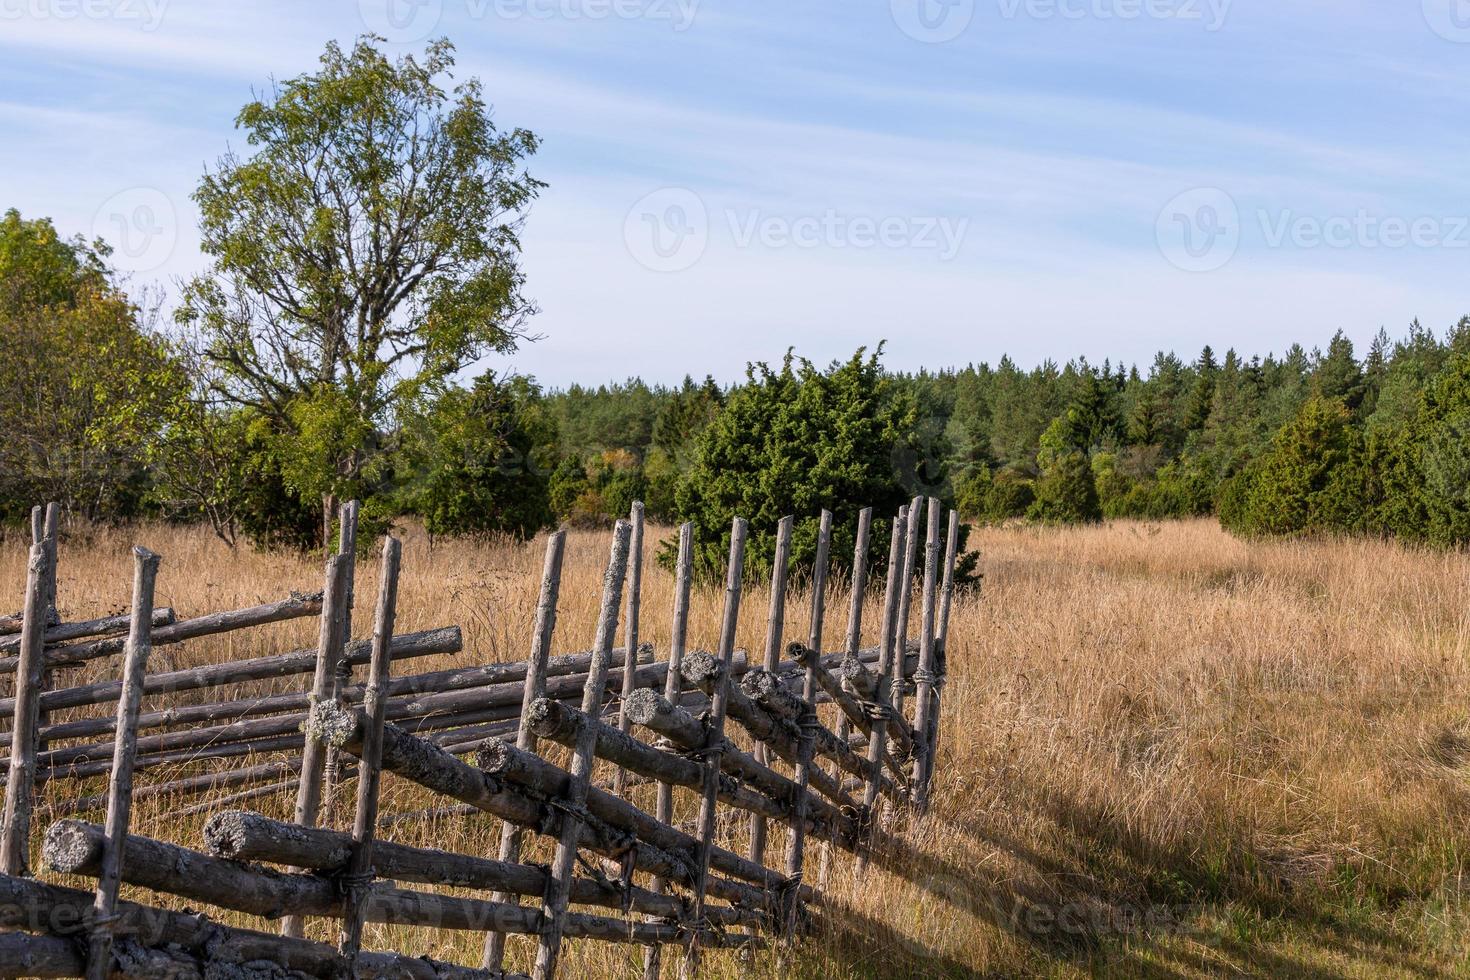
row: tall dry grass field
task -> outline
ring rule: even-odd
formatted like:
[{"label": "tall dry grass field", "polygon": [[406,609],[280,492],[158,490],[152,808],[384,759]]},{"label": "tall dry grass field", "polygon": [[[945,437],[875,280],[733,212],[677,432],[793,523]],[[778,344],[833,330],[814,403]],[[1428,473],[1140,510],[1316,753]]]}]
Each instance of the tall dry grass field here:
[{"label": "tall dry grass field", "polygon": [[[932,860],[901,879],[875,870],[859,881],[839,854],[826,887],[857,915],[825,918],[810,938],[747,963],[713,956],[710,976],[848,977],[1109,974],[1121,976],[1433,976],[1470,974],[1470,922],[1464,894],[1470,839],[1470,559],[1371,542],[1242,543],[1203,523],[1119,523],[1083,530],[998,529],[975,534],[986,576],[983,594],[963,595],[954,606],[935,814],[905,831]],[[320,562],[229,551],[203,531],[150,526],[119,531],[73,531],[61,545],[60,604],[67,619],[123,609],[134,540],[163,554],[158,600],[187,616],[320,588]],[[408,534],[400,596],[401,631],[458,623],[465,628],[465,653],[402,665],[411,670],[525,657],[543,544],[439,544]],[[571,539],[555,647],[563,652],[590,645],[607,536],[584,532]],[[154,670],[313,646],[314,619],[225,638],[157,649]],[[458,816],[393,823],[390,838],[472,853],[494,854],[498,822]],[[365,945],[478,963],[480,936],[369,927]],[[204,816],[177,816],[188,799],[140,802],[134,830],[196,847]],[[570,976],[636,976],[639,951],[574,941],[567,966]],[[645,575],[643,634],[666,656],[673,582],[664,570]],[[0,605],[19,607],[23,586],[24,543],[11,537],[0,555]],[[714,645],[721,594],[704,587],[695,596],[691,643]],[[740,644],[759,650],[769,594],[749,588],[741,614]],[[384,812],[411,811],[437,802],[392,776],[385,777]],[[358,635],[363,635],[378,572],[371,560],[358,568]],[[791,635],[804,638],[810,598],[800,593],[787,615]],[[846,604],[834,588],[827,645],[842,635]],[[289,816],[290,791],[249,804],[277,816]],[[96,784],[48,787],[47,800],[96,791]],[[250,691],[302,689],[298,677],[252,686]],[[531,944],[513,941],[513,966],[527,966]],[[332,821],[350,825],[349,803],[340,800]],[[150,783],[198,769],[147,772]],[[90,667],[91,680],[117,668],[110,661]]]}]

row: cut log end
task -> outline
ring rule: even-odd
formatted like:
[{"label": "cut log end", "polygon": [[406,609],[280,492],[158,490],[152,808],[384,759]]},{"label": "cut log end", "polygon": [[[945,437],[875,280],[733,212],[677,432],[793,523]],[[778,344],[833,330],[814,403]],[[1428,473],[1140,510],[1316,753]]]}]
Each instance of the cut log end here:
[{"label": "cut log end", "polygon": [[699,687],[715,682],[721,670],[721,662],[715,655],[705,651],[694,651],[687,654],[681,667],[681,671],[685,679],[695,686]]},{"label": "cut log end", "polygon": [[82,822],[68,819],[55,822],[48,828],[44,836],[42,858],[44,865],[55,872],[71,874],[81,873],[83,869],[96,866],[102,860],[97,838],[93,835],[86,833]]},{"label": "cut log end", "polygon": [[643,688],[634,691],[623,702],[624,715],[632,724],[646,725],[654,718],[669,711],[672,705],[655,690]]},{"label": "cut log end", "polygon": [[577,728],[577,714],[558,701],[546,697],[534,701],[526,717],[527,723],[532,731],[539,737],[557,740],[562,736],[572,732]]}]

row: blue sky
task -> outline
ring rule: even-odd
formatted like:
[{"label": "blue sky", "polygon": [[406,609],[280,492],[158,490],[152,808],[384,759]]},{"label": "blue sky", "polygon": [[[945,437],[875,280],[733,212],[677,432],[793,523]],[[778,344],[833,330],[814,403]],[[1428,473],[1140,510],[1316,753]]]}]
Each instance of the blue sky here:
[{"label": "blue sky", "polygon": [[0,206],[52,217],[65,232],[109,237],[134,286],[171,283],[203,267],[189,195],[203,170],[233,141],[233,117],[253,88],[312,69],[325,41],[378,31],[395,51],[421,51],[424,37],[447,36],[458,46],[460,74],[480,76],[501,125],[530,127],[545,139],[532,171],[550,184],[525,226],[525,262],[542,340],[493,363],[560,385],[629,376],[676,382],[685,372],[735,380],[748,359],[778,359],[787,347],[820,362],[886,338],[888,364],[899,369],[1079,355],[1147,363],[1158,348],[1193,356],[1204,343],[1263,353],[1297,341],[1323,345],[1339,327],[1363,345],[1381,326],[1398,335],[1414,316],[1439,329],[1470,312],[1470,0],[865,0],[859,3],[686,0],[0,0]]}]

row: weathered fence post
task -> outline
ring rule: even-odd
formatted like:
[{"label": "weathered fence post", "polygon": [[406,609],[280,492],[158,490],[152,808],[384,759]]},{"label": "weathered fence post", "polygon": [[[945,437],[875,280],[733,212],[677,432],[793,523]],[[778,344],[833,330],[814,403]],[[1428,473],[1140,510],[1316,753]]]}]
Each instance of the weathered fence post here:
[{"label": "weathered fence post", "polygon": [[[595,762],[596,726],[586,725],[579,735],[568,772],[569,784],[565,797],[556,801],[562,820],[543,911],[542,929],[533,974],[536,980],[551,980],[555,973],[564,931],[571,884],[590,781]],[[584,714],[595,717],[600,714],[608,666],[615,639],[621,594],[629,558],[631,527],[627,520],[619,520],[615,528],[605,580],[592,660],[583,694],[582,709]],[[626,669],[633,670],[635,656],[630,652]]]},{"label": "weathered fence post", "polygon": [[[844,651],[848,656],[856,658],[861,648],[862,618],[867,586],[867,570],[872,511],[871,506],[860,510],[856,532],[849,601],[849,609]],[[819,884],[825,886],[829,873],[832,849],[829,844],[823,848],[821,865],[819,873]],[[850,720],[843,713],[838,720],[837,736],[844,742],[850,738]]]},{"label": "weathered fence post", "polygon": [[28,560],[26,593],[23,613],[8,780],[6,785],[3,835],[0,839],[0,871],[13,877],[29,874],[29,842],[32,799],[36,770],[41,695],[44,687],[44,633],[46,625],[46,591],[48,552],[43,541],[32,546]]},{"label": "weathered fence post", "polygon": [[926,799],[929,794],[939,743],[942,694],[948,669],[947,646],[948,627],[954,588],[954,574],[957,558],[959,527],[959,514],[951,509],[949,520],[939,601],[938,621],[935,632],[935,654],[937,674],[933,696],[935,704],[930,717],[929,730],[926,734],[926,760],[922,783]]},{"label": "weathered fence post", "polygon": [[916,687],[914,732],[915,746],[911,782],[914,788],[913,806],[918,813],[926,812],[928,805],[928,790],[926,776],[930,763],[929,733],[935,708],[934,688],[937,681],[935,651],[936,595],[940,556],[939,527],[942,506],[939,499],[930,497],[929,502],[921,615],[919,657],[915,678]]},{"label": "weathered fence post", "polygon": [[123,692],[118,704],[116,735],[112,771],[109,783],[101,865],[88,932],[86,980],[105,980],[110,974],[115,909],[121,880],[124,847],[129,833],[133,783],[133,766],[137,735],[136,727],[151,647],[152,616],[156,577],[161,557],[141,547],[134,547],[135,570],[129,634],[123,679]]},{"label": "weathered fence post", "polygon": [[[628,668],[624,670],[618,717],[618,729],[626,734],[630,729],[624,703],[636,688],[637,673],[632,664],[632,659],[639,646],[639,625],[644,527],[644,505],[642,501],[634,501],[631,506],[630,519],[632,525],[630,558],[627,576],[625,623],[625,647],[629,654]],[[625,768],[620,765],[615,772],[612,791],[619,796],[625,795],[627,775]]]},{"label": "weathered fence post", "polygon": [[391,644],[394,627],[401,547],[398,539],[388,536],[383,543],[380,587],[375,613],[369,674],[365,693],[364,710],[369,722],[358,764],[358,779],[352,850],[348,863],[338,880],[345,890],[339,950],[346,961],[345,969],[348,976],[354,976],[359,952],[366,907],[374,875],[372,861],[381,774],[382,741],[387,707],[387,692],[391,662]]},{"label": "weathered fence post", "polygon": [[[687,640],[693,557],[693,523],[685,523],[680,529],[676,571],[672,629],[664,697],[672,703],[677,703],[682,686],[680,674]],[[656,793],[655,816],[662,824],[673,824],[673,785],[667,782],[659,782]],[[654,945],[645,948],[644,980],[659,980],[662,946]],[[654,894],[663,895],[667,889],[667,883],[663,877],[655,877],[649,887]]]},{"label": "weathered fence post", "polygon": [[[903,573],[903,550],[907,531],[908,507],[902,507],[893,523],[887,572],[879,660],[877,667],[878,683],[871,703],[866,705],[872,722],[868,747],[868,756],[871,767],[864,794],[862,819],[868,824],[869,850],[874,846],[878,830],[878,822],[874,811],[880,787],[888,722],[892,715],[891,697],[895,641]],[[858,855],[857,866],[860,872],[867,868],[867,854]]]},{"label": "weathered fence post", "polygon": [[[344,625],[343,608],[346,598],[347,578],[350,558],[337,554],[327,561],[316,665],[310,697],[312,707],[331,698],[337,667],[344,645],[342,630]],[[308,729],[304,743],[294,823],[306,827],[315,826],[321,805],[325,757],[324,741]],[[282,922],[282,935],[300,939],[304,930],[304,921],[301,916],[287,915]]]},{"label": "weathered fence post", "polygon": [[[47,554],[45,581],[45,614],[44,621],[47,626],[59,625],[60,619],[57,603],[57,579],[59,520],[59,503],[51,502],[44,507],[44,515],[38,523],[37,516],[43,509],[39,507],[33,509],[33,544],[39,543],[45,547]],[[42,671],[42,690],[51,690],[54,685],[55,670],[47,664]],[[37,714],[37,732],[49,724],[50,712],[43,709]],[[38,749],[47,745],[49,740],[41,736],[37,742]]]},{"label": "weathered fence post", "polygon": [[732,664],[742,585],[745,549],[748,524],[737,516],[732,523],[725,601],[717,656],[722,668],[711,699],[706,724],[705,769],[697,827],[698,850],[696,858],[692,920],[697,927],[689,936],[682,973],[687,979],[697,972],[699,961],[699,925],[704,920],[710,856],[717,818],[718,793],[721,773],[720,756],[724,743],[724,729],[730,689],[730,669]]},{"label": "weathered fence post", "polygon": [[[781,518],[778,526],[775,553],[772,569],[771,590],[763,662],[763,669],[773,672],[779,664],[784,626],[786,594],[789,572],[791,543],[794,521],[792,515]],[[753,814],[750,820],[750,857],[757,863],[764,863],[767,834],[767,822],[765,816]],[[765,743],[757,743],[755,756],[758,762],[769,765],[769,751]]]},{"label": "weathered fence post", "polygon": [[[516,743],[518,748],[534,752],[538,738],[530,725],[530,706],[544,696],[546,685],[546,669],[555,628],[566,536],[564,531],[557,530],[548,537],[528,663]],[[525,828],[506,820],[502,825],[498,858],[511,864],[519,861]],[[493,929],[486,936],[482,966],[489,970],[502,970],[506,938],[506,933]],[[519,902],[519,897],[506,892],[492,892],[492,902]]]},{"label": "weathered fence post", "polygon": [[[358,521],[360,502],[351,500],[341,505],[339,512],[339,541],[338,556],[346,556],[347,564],[344,598],[341,611],[342,621],[341,635],[343,643],[351,641],[352,616],[355,598],[355,573]],[[334,745],[327,749],[325,781],[323,796],[326,807],[330,807],[341,778],[341,752]],[[340,700],[342,693],[351,682],[353,664],[345,657],[339,659],[334,674],[330,698],[335,701]]]},{"label": "weathered fence post", "polygon": [[[907,654],[914,572],[924,497],[915,496],[908,507],[908,525],[904,546],[902,587],[897,625],[897,637],[895,642],[896,662],[902,665]],[[901,681],[894,687],[892,700],[896,717],[903,720],[904,686]]]},{"label": "weathered fence post", "polygon": [[807,648],[816,653],[805,672],[803,688],[804,712],[798,721],[801,731],[795,777],[799,790],[796,796],[793,818],[789,833],[786,859],[787,903],[783,913],[788,931],[795,931],[798,901],[803,875],[806,824],[808,818],[809,784],[815,733],[819,720],[815,714],[817,691],[817,667],[820,657],[825,615],[825,596],[833,517],[831,512],[824,509],[821,513],[816,555],[810,587],[812,606]]}]

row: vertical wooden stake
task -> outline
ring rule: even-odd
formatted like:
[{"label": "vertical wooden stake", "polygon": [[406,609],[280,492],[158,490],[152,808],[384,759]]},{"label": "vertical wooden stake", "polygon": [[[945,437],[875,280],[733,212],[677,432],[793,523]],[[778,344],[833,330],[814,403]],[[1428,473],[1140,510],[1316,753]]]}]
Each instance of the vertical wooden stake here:
[{"label": "vertical wooden stake", "polygon": [[[680,529],[675,586],[671,640],[665,687],[665,698],[676,705],[682,688],[681,667],[686,648],[693,563],[693,523],[685,523]],[[673,785],[661,781],[657,788],[655,814],[658,821],[665,824],[673,824]],[[644,980],[658,980],[661,966],[661,945],[645,947]],[[655,894],[664,894],[668,884],[663,877],[655,877],[649,886]]]},{"label": "vertical wooden stake", "polygon": [[[856,532],[850,591],[848,619],[844,650],[849,656],[856,657],[861,647],[863,609],[866,596],[868,555],[871,530],[872,507],[865,507],[860,511]],[[829,875],[832,845],[824,845],[818,883],[824,887]],[[850,721],[844,712],[839,716],[837,735],[845,743],[850,735]]]},{"label": "vertical wooden stake", "polygon": [[[551,980],[555,973],[564,931],[579,836],[583,823],[581,812],[585,805],[594,764],[597,726],[588,724],[581,727],[569,769],[569,786],[565,798],[558,801],[562,821],[543,910],[543,923],[533,975],[536,980]],[[604,585],[593,656],[584,690],[581,711],[594,718],[600,713],[609,662],[615,640],[620,601],[629,559],[631,527],[627,520],[619,520],[615,528]],[[630,653],[630,668],[636,656]]]},{"label": "vertical wooden stake", "polygon": [[[795,780],[799,787],[788,842],[785,872],[788,879],[787,904],[783,911],[787,932],[794,932],[797,922],[800,888],[803,876],[806,824],[808,816],[808,792],[815,734],[819,721],[815,713],[817,690],[816,661],[806,670],[803,688],[803,699],[806,711],[799,721],[801,733],[795,770]],[[825,614],[825,596],[833,517],[832,513],[824,509],[821,513],[816,555],[811,583],[812,610],[808,638],[808,648],[820,656]]]},{"label": "vertical wooden stake", "polygon": [[[704,921],[709,861],[717,817],[721,747],[724,741],[724,729],[729,696],[730,677],[739,612],[748,526],[746,521],[738,517],[733,520],[722,625],[717,653],[722,667],[710,705],[706,723],[705,766],[697,828],[698,841],[691,921],[697,925]],[[697,929],[690,934],[682,971],[683,977],[690,978],[698,971],[700,934]]]},{"label": "vertical wooden stake", "polygon": [[928,804],[928,789],[925,778],[929,765],[929,733],[935,706],[934,692],[937,679],[935,652],[936,601],[940,556],[939,525],[942,509],[940,500],[930,497],[929,502],[920,630],[919,660],[915,676],[916,690],[914,732],[915,746],[911,782],[914,788],[913,806],[918,813],[926,812]]},{"label": "vertical wooden stake", "polygon": [[932,780],[939,743],[941,709],[943,701],[943,689],[947,672],[947,633],[954,588],[954,574],[957,558],[959,527],[959,514],[951,509],[947,535],[935,641],[936,680],[933,696],[935,701],[926,735],[926,761],[923,776],[923,789],[927,800]]},{"label": "vertical wooden stake", "polygon": [[394,628],[401,547],[397,539],[387,536],[383,543],[380,587],[375,612],[368,683],[365,694],[364,711],[369,720],[358,765],[358,778],[352,852],[341,880],[346,889],[339,945],[347,976],[355,976],[367,903],[373,878],[372,857],[379,798],[383,734],[387,705],[387,688],[391,666],[391,645]]},{"label": "vertical wooden stake", "polygon": [[109,782],[101,861],[88,936],[86,980],[105,980],[110,974],[115,909],[120,885],[124,847],[129,830],[137,736],[137,720],[143,695],[151,644],[152,617],[156,576],[160,561],[159,556],[141,547],[134,547],[135,568],[130,625],[120,700],[118,704],[113,768]]},{"label": "vertical wooden stake", "polygon": [[16,688],[9,772],[5,790],[4,826],[0,841],[0,872],[14,876],[29,875],[29,849],[30,821],[38,745],[40,699],[44,685],[44,635],[46,627],[46,589],[48,552],[43,541],[32,545],[27,566],[27,579],[18,662],[15,677]]},{"label": "vertical wooden stake", "polygon": [[[642,501],[634,501],[631,507],[630,519],[632,527],[631,549],[626,592],[625,633],[625,647],[628,653],[623,679],[618,715],[618,729],[626,734],[631,727],[623,705],[636,688],[637,673],[635,667],[636,653],[639,643],[639,621],[643,556],[644,518],[644,505]],[[620,797],[625,794],[627,773],[620,765],[614,773],[613,792]]]},{"label": "vertical wooden stake", "polygon": [[[37,526],[37,515],[42,509],[38,507],[33,509],[33,543],[40,543],[47,549],[47,559],[45,582],[45,622],[47,626],[59,625],[60,619],[57,604],[57,579],[59,520],[59,503],[50,501],[44,509],[44,515]],[[42,676],[42,690],[51,690],[54,686],[55,671],[49,666],[44,666]],[[50,723],[49,712],[42,710],[38,713],[37,724],[38,732]],[[38,749],[45,748],[50,742],[44,738],[39,738],[37,743]],[[39,537],[34,536],[39,529]]]},{"label": "vertical wooden stake", "polygon": [[[517,736],[517,748],[534,752],[538,739],[529,724],[529,707],[545,694],[546,678],[545,673],[553,639],[566,539],[565,532],[558,530],[548,537],[523,696],[523,700]],[[519,862],[524,833],[520,825],[504,822],[501,831],[499,860],[511,863]],[[502,970],[506,938],[504,933],[493,929],[486,935],[483,958],[484,969],[495,971]],[[519,902],[519,896],[504,892],[493,892],[492,900],[499,903]]]},{"label": "vertical wooden stake", "polygon": [[[331,698],[338,663],[343,651],[343,606],[346,600],[347,579],[349,558],[337,554],[328,560],[325,579],[317,661],[310,698],[312,705]],[[322,740],[308,730],[304,742],[298,796],[295,811],[295,823],[307,827],[315,827],[320,809],[326,752]],[[299,938],[303,935],[304,921],[301,916],[289,915],[283,919],[281,931],[284,936]]]},{"label": "vertical wooden stake", "polygon": [[[792,516],[782,517],[778,525],[775,553],[772,570],[771,589],[763,663],[763,669],[773,672],[777,669],[781,654],[781,642],[784,630],[785,603],[789,571],[791,543],[794,521]],[[755,814],[750,817],[750,857],[757,864],[764,863],[767,834],[767,820],[763,815]],[[769,765],[769,749],[764,743],[758,741],[755,750],[756,761]]]},{"label": "vertical wooden stake", "polygon": [[[882,773],[888,721],[892,716],[891,697],[895,658],[894,650],[903,574],[903,551],[908,522],[908,507],[902,507],[893,523],[885,590],[885,598],[880,643],[877,690],[869,709],[873,722],[869,738],[869,758],[871,773],[865,787],[863,820],[868,824],[868,851],[874,847],[879,827],[874,811],[880,788],[879,778]],[[867,868],[867,851],[858,855],[857,867],[860,872]]]},{"label": "vertical wooden stake", "polygon": [[[338,555],[346,558],[347,564],[344,600],[342,606],[342,643],[348,643],[352,637],[352,617],[355,598],[355,569],[360,501],[350,500],[341,506],[339,512],[339,544]],[[333,745],[327,750],[323,793],[324,807],[329,810],[341,778],[341,751]],[[334,674],[330,698],[335,701],[341,702],[342,692],[351,684],[352,664],[344,656],[338,660]]]},{"label": "vertical wooden stake", "polygon": [[902,679],[902,666],[906,658],[915,565],[924,497],[915,496],[909,505],[907,533],[904,546],[902,587],[895,645],[896,661],[900,667],[898,672],[899,678],[893,688],[893,706],[899,720],[903,719],[904,685]]},{"label": "vertical wooden stake", "polygon": [[58,549],[59,527],[59,503],[51,502],[46,505],[42,527],[41,542],[46,545],[48,553],[48,566],[46,582],[46,621],[48,625],[57,625],[60,620],[57,604]]}]

